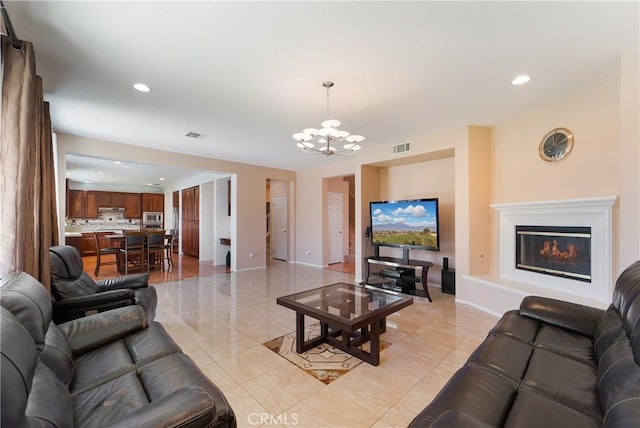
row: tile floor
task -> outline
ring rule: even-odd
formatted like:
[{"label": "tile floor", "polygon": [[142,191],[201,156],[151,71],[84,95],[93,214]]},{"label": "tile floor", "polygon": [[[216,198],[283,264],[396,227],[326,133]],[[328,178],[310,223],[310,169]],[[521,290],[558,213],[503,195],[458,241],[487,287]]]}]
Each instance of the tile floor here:
[{"label": "tile floor", "polygon": [[324,427],[404,427],[434,396],[483,339],[498,319],[466,305],[455,304],[453,296],[441,293],[439,289],[432,289],[433,303],[417,297],[412,305],[388,317],[387,331],[382,337],[393,344],[381,353],[381,364],[375,368],[365,362],[327,386],[261,345],[265,341],[295,330],[295,312],[275,304],[276,297],[336,282],[353,282],[353,274],[274,261],[269,268],[233,273],[219,273],[168,282],[156,285],[159,297],[157,317],[180,346],[223,391],[234,409],[240,427],[271,426]]}]

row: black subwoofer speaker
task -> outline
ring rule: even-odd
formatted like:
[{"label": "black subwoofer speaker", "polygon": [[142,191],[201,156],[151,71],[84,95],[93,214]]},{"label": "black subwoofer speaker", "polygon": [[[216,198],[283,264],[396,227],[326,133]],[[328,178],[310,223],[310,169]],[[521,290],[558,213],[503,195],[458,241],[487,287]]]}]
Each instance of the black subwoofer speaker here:
[{"label": "black subwoofer speaker", "polygon": [[444,268],[441,272],[441,276],[442,292],[445,293],[455,295],[455,270],[444,270]]}]

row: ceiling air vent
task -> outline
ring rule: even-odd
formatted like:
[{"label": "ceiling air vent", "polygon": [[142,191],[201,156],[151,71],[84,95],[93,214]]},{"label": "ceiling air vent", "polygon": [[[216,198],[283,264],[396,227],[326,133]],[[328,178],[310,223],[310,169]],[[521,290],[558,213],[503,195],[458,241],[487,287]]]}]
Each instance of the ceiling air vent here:
[{"label": "ceiling air vent", "polygon": [[403,143],[396,145],[395,144],[392,148],[392,152],[393,154],[397,154],[410,151],[410,143],[408,142],[404,143]]},{"label": "ceiling air vent", "polygon": [[187,137],[198,139],[203,139],[207,136],[204,134],[202,134],[194,132],[189,132],[184,135]]}]

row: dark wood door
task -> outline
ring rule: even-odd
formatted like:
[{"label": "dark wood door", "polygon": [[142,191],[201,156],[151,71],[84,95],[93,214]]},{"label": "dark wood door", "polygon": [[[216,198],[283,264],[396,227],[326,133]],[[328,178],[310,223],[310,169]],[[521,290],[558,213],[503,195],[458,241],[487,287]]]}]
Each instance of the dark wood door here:
[{"label": "dark wood door", "polygon": [[199,257],[199,186],[198,186],[182,190],[182,248],[184,254],[193,257]]}]

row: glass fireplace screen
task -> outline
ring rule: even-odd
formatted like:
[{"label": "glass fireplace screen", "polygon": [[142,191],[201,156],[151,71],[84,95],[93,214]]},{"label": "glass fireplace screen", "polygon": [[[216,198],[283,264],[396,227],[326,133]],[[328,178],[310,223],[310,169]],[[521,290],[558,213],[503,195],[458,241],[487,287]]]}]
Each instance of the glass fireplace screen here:
[{"label": "glass fireplace screen", "polygon": [[561,227],[539,226],[516,226],[516,268],[524,270],[573,279],[586,282],[591,282],[591,227]]}]

